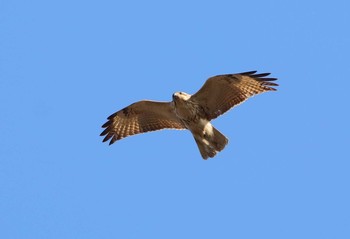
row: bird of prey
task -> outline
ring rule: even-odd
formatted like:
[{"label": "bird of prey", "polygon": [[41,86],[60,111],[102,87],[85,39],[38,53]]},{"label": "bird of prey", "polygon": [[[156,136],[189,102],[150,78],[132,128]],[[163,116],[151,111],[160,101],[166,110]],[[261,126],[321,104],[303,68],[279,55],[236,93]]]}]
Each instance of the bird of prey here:
[{"label": "bird of prey", "polygon": [[145,100],[136,102],[109,116],[107,122],[103,125],[104,131],[99,135],[104,136],[103,142],[110,140],[110,145],[116,141],[128,136],[153,131],[164,129],[188,129],[192,134],[196,142],[203,159],[213,158],[219,152],[224,149],[229,140],[213,126],[210,121],[223,114],[233,107],[238,105],[254,95],[269,91],[276,91],[274,87],[279,85],[272,82],[278,79],[269,77],[270,73],[256,74],[256,71],[251,71],[235,74],[227,74],[210,77],[201,88],[199,91],[192,95],[182,92],[173,93],[171,102],[160,102]]}]

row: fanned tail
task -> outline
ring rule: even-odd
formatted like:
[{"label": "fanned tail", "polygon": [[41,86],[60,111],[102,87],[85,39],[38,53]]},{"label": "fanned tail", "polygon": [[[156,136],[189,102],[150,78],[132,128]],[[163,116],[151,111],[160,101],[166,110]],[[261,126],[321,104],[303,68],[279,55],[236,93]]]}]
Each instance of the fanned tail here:
[{"label": "fanned tail", "polygon": [[228,142],[228,139],[221,133],[216,129],[212,126],[212,132],[205,133],[203,137],[199,137],[195,135],[194,134],[194,138],[196,142],[200,152],[203,159],[213,158],[217,153],[224,149]]}]

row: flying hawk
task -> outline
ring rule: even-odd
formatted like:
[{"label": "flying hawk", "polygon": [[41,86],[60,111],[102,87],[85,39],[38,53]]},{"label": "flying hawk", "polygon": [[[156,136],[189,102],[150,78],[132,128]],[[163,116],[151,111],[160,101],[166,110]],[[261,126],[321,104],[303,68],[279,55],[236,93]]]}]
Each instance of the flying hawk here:
[{"label": "flying hawk", "polygon": [[279,85],[270,81],[278,80],[275,78],[266,78],[271,73],[256,74],[256,71],[244,72],[245,73],[219,75],[209,78],[198,92],[192,95],[182,92],[177,92],[173,94],[171,102],[160,102],[144,100],[134,103],[115,113],[109,116],[107,121],[102,127],[106,129],[99,135],[104,136],[103,142],[110,140],[110,145],[116,141],[128,136],[153,131],[164,129],[186,129],[190,130],[198,146],[201,155],[203,159],[212,158],[226,146],[228,139],[213,126],[210,121],[216,118],[235,106],[243,102],[253,95],[276,90],[273,86]]}]

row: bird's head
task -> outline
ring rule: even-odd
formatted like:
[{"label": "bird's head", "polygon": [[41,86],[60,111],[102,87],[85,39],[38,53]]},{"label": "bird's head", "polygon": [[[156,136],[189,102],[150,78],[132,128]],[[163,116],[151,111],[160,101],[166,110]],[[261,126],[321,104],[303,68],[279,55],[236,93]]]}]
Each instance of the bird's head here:
[{"label": "bird's head", "polygon": [[172,97],[173,97],[173,101],[187,101],[191,96],[192,95],[182,92],[175,92]]}]

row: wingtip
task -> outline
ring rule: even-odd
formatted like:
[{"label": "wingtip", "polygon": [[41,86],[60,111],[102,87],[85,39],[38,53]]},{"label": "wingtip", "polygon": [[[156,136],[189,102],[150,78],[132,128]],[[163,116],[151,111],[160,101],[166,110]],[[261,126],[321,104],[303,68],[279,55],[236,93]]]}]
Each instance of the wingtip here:
[{"label": "wingtip", "polygon": [[258,71],[249,71],[240,73],[238,74],[242,75],[252,75],[256,73]]},{"label": "wingtip", "polygon": [[[269,86],[265,86],[268,91],[277,91],[277,89],[273,87],[270,87],[271,85]],[[275,84],[273,85],[272,86],[277,86],[279,85]]]},{"label": "wingtip", "polygon": [[272,74],[267,72],[265,73],[261,73],[257,74],[256,75],[257,71],[249,71],[247,72],[240,73],[240,75],[249,76],[254,78],[258,80],[265,81],[276,81],[277,79],[278,78],[270,77],[266,78],[266,76],[268,76]]},{"label": "wingtip", "polygon": [[272,73],[261,73],[259,74],[255,74],[251,76],[257,78],[262,78],[270,75]]},{"label": "wingtip", "polygon": [[109,145],[112,145],[117,139],[118,138],[114,135],[112,139],[110,140]]},{"label": "wingtip", "polygon": [[111,123],[111,121],[109,120],[100,127],[104,128],[108,127]]},{"label": "wingtip", "polygon": [[107,117],[108,120],[110,120],[116,116],[118,112],[116,112]]}]

